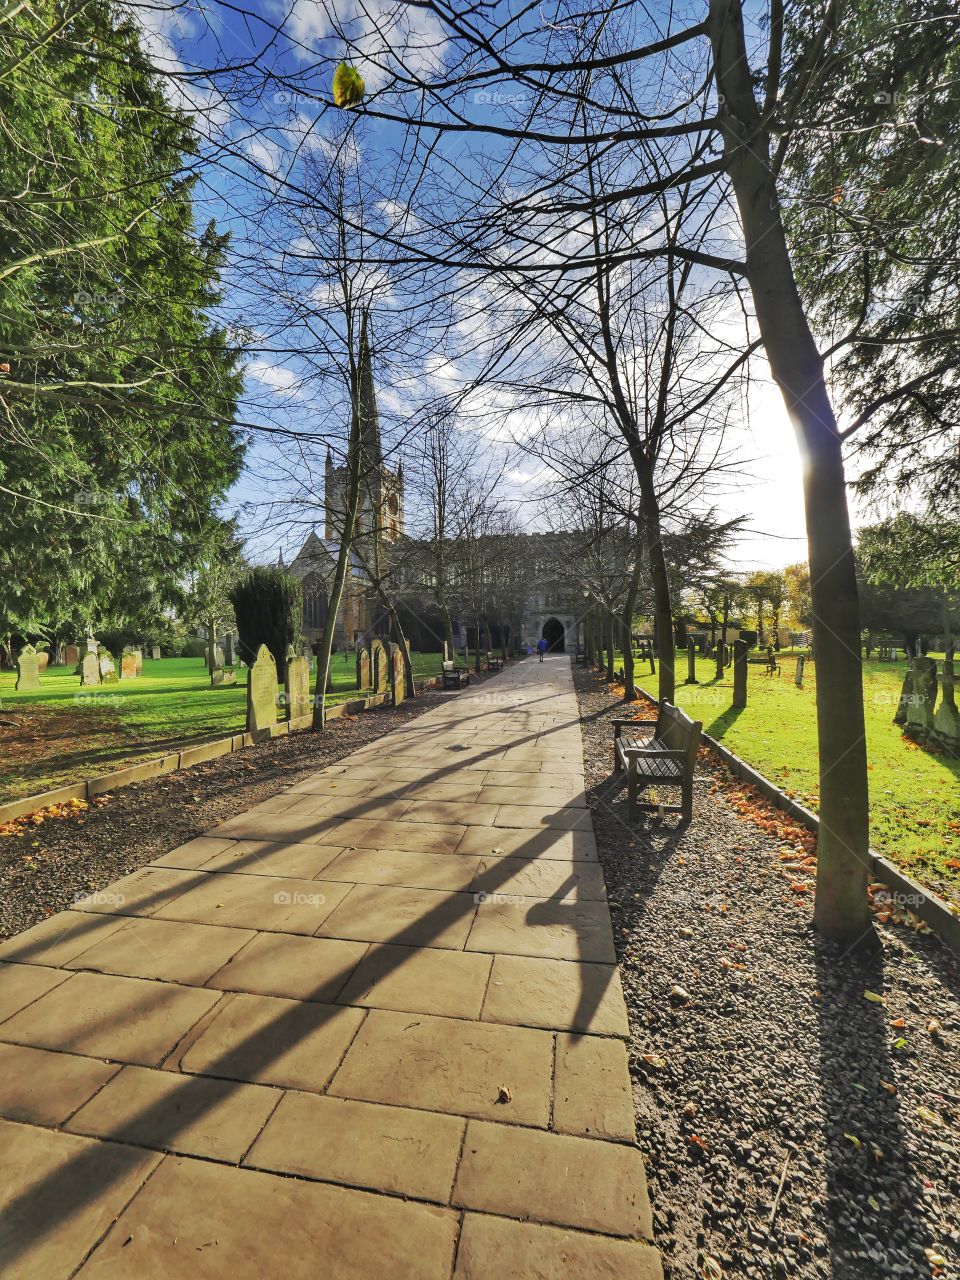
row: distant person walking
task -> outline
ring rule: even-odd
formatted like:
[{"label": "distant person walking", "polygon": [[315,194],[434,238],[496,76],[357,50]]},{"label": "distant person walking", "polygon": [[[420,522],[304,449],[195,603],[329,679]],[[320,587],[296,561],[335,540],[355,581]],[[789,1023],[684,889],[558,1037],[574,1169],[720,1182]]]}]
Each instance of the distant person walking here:
[{"label": "distant person walking", "polygon": [[537,644],[537,650],[539,657],[539,661],[543,662],[545,652],[547,652],[548,644],[545,638],[541,637]]}]

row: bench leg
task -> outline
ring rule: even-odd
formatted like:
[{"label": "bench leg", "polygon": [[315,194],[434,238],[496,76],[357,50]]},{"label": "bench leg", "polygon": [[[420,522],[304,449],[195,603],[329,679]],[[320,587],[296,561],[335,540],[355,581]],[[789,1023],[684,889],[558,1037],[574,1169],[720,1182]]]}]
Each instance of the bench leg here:
[{"label": "bench leg", "polygon": [[683,821],[691,821],[693,816],[693,782],[691,778],[690,780],[684,780],[682,787],[682,798],[681,817]]},{"label": "bench leg", "polygon": [[635,767],[631,765],[628,769],[628,817],[630,821],[638,821],[640,816],[638,801],[638,779]]}]

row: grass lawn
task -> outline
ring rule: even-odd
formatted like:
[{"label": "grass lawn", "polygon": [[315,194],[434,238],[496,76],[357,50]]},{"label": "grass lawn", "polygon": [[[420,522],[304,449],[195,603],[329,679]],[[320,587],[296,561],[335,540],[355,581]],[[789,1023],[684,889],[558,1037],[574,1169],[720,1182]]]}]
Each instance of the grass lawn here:
[{"label": "grass lawn", "polygon": [[[952,896],[960,901],[960,762],[914,744],[893,722],[907,662],[868,661],[864,664],[865,709],[871,808],[871,844],[922,881],[942,888],[949,884]],[[677,704],[703,723],[704,729],[808,807],[818,810],[819,789],[815,707],[816,665],[807,661],[802,690],[794,685],[795,660],[784,660],[781,676],[765,677],[760,666],[749,666],[747,707],[738,712],[732,708],[732,671],[718,683],[713,677],[714,663],[698,657],[697,669],[702,685],[684,685],[687,659],[685,650],[677,658]],[[637,667],[638,685],[655,694],[655,677]]]},{"label": "grass lawn", "polygon": [[[19,722],[14,728],[0,728],[4,747],[0,764],[0,801],[20,797],[119,768],[145,755],[157,755],[194,741],[225,736],[245,728],[247,668],[238,669],[238,684],[211,688],[203,658],[172,658],[153,661],[145,658],[141,677],[91,689],[81,689],[80,677],[67,667],[54,667],[42,674],[40,691],[16,693],[16,673],[0,672],[0,706]],[[358,695],[354,654],[345,661],[342,654],[332,656],[333,691],[326,696],[329,705]],[[440,674],[440,654],[412,654],[415,677]]]}]

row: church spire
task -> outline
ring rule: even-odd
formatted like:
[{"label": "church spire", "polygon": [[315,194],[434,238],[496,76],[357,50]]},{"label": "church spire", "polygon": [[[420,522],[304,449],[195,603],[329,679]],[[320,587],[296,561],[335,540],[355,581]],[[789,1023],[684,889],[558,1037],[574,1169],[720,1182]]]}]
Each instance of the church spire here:
[{"label": "church spire", "polygon": [[371,469],[383,467],[383,459],[368,332],[368,313],[365,309],[362,315],[358,363],[358,393],[355,411],[354,436],[359,441],[364,467]]}]

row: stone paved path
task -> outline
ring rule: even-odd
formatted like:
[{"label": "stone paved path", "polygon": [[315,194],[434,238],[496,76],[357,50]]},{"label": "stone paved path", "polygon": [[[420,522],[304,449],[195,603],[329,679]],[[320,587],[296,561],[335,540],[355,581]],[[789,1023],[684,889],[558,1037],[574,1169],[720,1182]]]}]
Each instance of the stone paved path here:
[{"label": "stone paved path", "polygon": [[548,1278],[659,1277],[660,1269],[633,1119],[626,1051],[627,1021],[583,781],[580,733],[568,659],[526,660],[478,689],[450,695],[441,707],[6,943],[0,949],[0,1270],[3,1277],[230,1277]]}]

